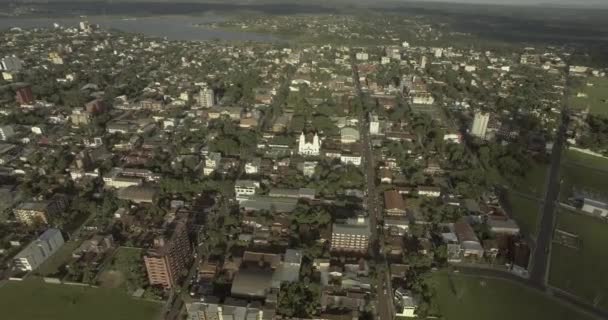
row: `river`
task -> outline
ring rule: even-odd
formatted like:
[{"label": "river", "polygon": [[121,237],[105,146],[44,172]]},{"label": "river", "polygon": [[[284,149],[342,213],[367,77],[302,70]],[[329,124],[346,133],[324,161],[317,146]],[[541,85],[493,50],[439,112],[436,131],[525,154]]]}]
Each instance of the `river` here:
[{"label": "river", "polygon": [[105,16],[94,16],[83,18],[8,18],[4,17],[0,18],[0,30],[15,27],[27,29],[34,28],[51,28],[55,22],[63,26],[77,26],[80,21],[86,20],[93,24],[98,24],[105,29],[115,29],[132,33],[138,33],[154,37],[165,37],[170,40],[181,40],[200,41],[218,39],[230,41],[241,41],[274,42],[281,40],[274,36],[266,34],[209,29],[196,26],[197,24],[223,21],[221,16],[204,15],[199,17],[193,16],[161,16],[128,18]]}]

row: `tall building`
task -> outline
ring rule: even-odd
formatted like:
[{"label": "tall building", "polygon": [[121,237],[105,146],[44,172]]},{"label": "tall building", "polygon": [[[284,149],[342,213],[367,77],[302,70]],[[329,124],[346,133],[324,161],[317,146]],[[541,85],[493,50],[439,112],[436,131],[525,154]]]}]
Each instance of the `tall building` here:
[{"label": "tall building", "polygon": [[426,56],[422,56],[420,64],[420,67],[423,69],[427,68],[426,67],[427,62],[427,58]]},{"label": "tall building", "polygon": [[21,271],[31,271],[37,268],[60,248],[65,242],[60,230],[56,229],[49,229],[29,244],[13,258],[13,264],[15,268]]},{"label": "tall building", "polygon": [[313,137],[312,141],[307,141],[306,136],[302,131],[299,140],[298,153],[302,155],[305,155],[316,156],[320,155],[320,141],[318,135],[315,133]]},{"label": "tall building", "polygon": [[22,203],[12,210],[18,222],[28,225],[36,223],[48,224],[49,218],[53,214],[57,213],[58,209],[54,206],[52,201],[40,201],[36,202],[26,202]]},{"label": "tall building", "polygon": [[355,220],[350,220],[345,223],[334,223],[332,227],[331,250],[340,251],[365,252],[368,250],[371,233],[368,220],[362,217],[360,217]]},{"label": "tall building", "polygon": [[187,222],[187,215],[179,215],[172,223],[165,234],[155,239],[153,248],[149,249],[144,256],[144,261],[148,275],[150,285],[160,285],[165,288],[169,289],[177,285],[181,274],[188,266],[188,262],[190,261],[191,253],[190,241],[188,237]]},{"label": "tall building", "polygon": [[485,113],[477,112],[475,115],[473,123],[471,129],[471,135],[478,137],[482,139],[485,139],[486,134],[489,120],[490,119],[490,115],[489,113]]},{"label": "tall building", "polygon": [[16,94],[15,98],[17,102],[21,105],[28,105],[33,103],[34,101],[33,93],[32,92],[31,87],[27,86],[26,86],[21,87],[16,89]]},{"label": "tall building", "polygon": [[198,100],[199,105],[204,108],[209,108],[215,105],[215,95],[213,90],[207,87],[205,87],[199,91],[199,95]]}]

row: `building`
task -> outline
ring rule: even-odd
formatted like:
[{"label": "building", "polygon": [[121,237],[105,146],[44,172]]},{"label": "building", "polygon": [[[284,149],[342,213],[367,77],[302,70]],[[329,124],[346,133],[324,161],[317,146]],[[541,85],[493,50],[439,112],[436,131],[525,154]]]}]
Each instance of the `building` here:
[{"label": "building", "polygon": [[13,258],[13,265],[17,270],[24,271],[31,271],[36,269],[59,249],[65,242],[60,230],[56,229],[48,229],[35,240],[30,243]]},{"label": "building", "polygon": [[378,116],[375,114],[370,113],[369,116],[369,133],[372,135],[378,135],[380,132],[380,122]]},{"label": "building", "polygon": [[0,60],[0,70],[5,71],[14,72],[18,72],[22,69],[23,65],[23,63],[19,58],[12,56],[8,56]]},{"label": "building", "polygon": [[394,295],[395,305],[398,307],[394,317],[400,318],[404,317],[405,318],[416,318],[415,311],[418,305],[417,301],[414,297],[410,291],[400,288],[394,291]]},{"label": "building", "polygon": [[316,169],[317,163],[316,161],[305,161],[304,163],[303,161],[302,167],[303,175],[307,177],[312,177],[314,174]]},{"label": "building", "polygon": [[187,269],[191,254],[190,241],[188,237],[187,215],[178,215],[175,221],[171,223],[164,235],[157,237],[154,241],[154,246],[145,253],[144,257],[144,261],[148,276],[149,281],[151,285],[160,285],[166,289],[172,288],[178,284],[180,276],[183,271]]},{"label": "building", "polygon": [[198,98],[198,102],[200,107],[205,108],[209,108],[215,105],[215,96],[214,92],[211,88],[205,87],[199,91]]},{"label": "building", "polygon": [[234,186],[235,194],[237,199],[241,198],[255,195],[256,191],[260,186],[259,182],[250,180],[237,180],[235,183],[235,188]]},{"label": "building", "polygon": [[107,109],[105,102],[101,99],[95,99],[85,104],[85,109],[87,113],[92,114],[99,114],[104,113]]},{"label": "building", "polygon": [[70,118],[72,124],[77,126],[90,124],[92,120],[91,114],[84,111],[85,110],[73,109]]},{"label": "building", "polygon": [[243,300],[237,300],[228,298],[223,304],[207,302],[197,302],[187,303],[186,307],[188,315],[187,320],[260,320],[272,319],[272,312],[266,312],[262,309],[249,304]]},{"label": "building", "polygon": [[441,193],[441,188],[437,187],[427,186],[422,186],[417,188],[417,194],[424,197],[435,198],[440,197]]},{"label": "building", "polygon": [[360,52],[356,53],[356,59],[362,61],[367,61],[369,58],[369,54],[364,52]]},{"label": "building", "polygon": [[608,202],[596,199],[589,198],[585,197],[583,200],[583,204],[581,210],[587,213],[600,217],[607,218],[608,216]]},{"label": "building", "polygon": [[454,232],[456,235],[461,247],[462,247],[464,257],[476,256],[480,258],[484,255],[484,250],[473,229],[468,222],[462,219],[455,223],[454,224]]},{"label": "building", "polygon": [[209,154],[205,156],[205,166],[203,169],[203,173],[205,176],[209,175],[215,171],[216,170],[217,170],[220,164],[222,157],[221,153],[217,152],[210,152]]},{"label": "building", "polygon": [[486,222],[489,228],[492,233],[497,234],[516,235],[520,233],[520,229],[515,221],[504,216],[492,215],[488,217],[487,222]]},{"label": "building", "polygon": [[354,128],[350,127],[345,127],[340,130],[341,139],[341,143],[344,144],[350,144],[355,143],[360,140],[360,135],[358,130]]},{"label": "building", "polygon": [[12,126],[7,125],[5,126],[0,126],[0,140],[5,141],[12,137],[15,134]]},{"label": "building", "polygon": [[481,139],[485,139],[489,121],[490,119],[490,115],[489,113],[485,113],[477,112],[475,115],[474,120],[471,127],[471,135],[472,135]]},{"label": "building", "polygon": [[16,89],[16,93],[15,98],[17,102],[21,105],[31,105],[34,101],[34,97],[30,86],[23,86]]},{"label": "building", "polygon": [[261,158],[257,157],[254,158],[249,161],[245,163],[245,173],[248,174],[258,174],[260,170],[261,166]]},{"label": "building", "polygon": [[388,190],[384,192],[384,198],[385,212],[387,215],[398,216],[403,216],[407,213],[406,209],[405,202],[401,194],[396,190]]},{"label": "building", "polygon": [[147,186],[131,186],[122,188],[117,191],[117,198],[124,200],[131,201],[135,203],[153,203],[156,195],[158,191],[156,188]]},{"label": "building", "polygon": [[270,292],[272,288],[274,270],[269,266],[261,266],[258,264],[251,263],[249,264],[242,264],[241,267],[236,274],[233,280],[231,290],[231,295],[238,298],[263,300]]},{"label": "building", "polygon": [[341,154],[340,157],[340,162],[343,164],[351,164],[356,166],[360,166],[362,162],[362,158],[360,155],[352,154]]},{"label": "building", "polygon": [[333,251],[367,252],[371,233],[368,221],[366,218],[360,217],[354,221],[348,221],[345,223],[334,223],[332,226],[331,249]]},{"label": "building", "polygon": [[316,190],[311,188],[288,189],[284,188],[273,188],[269,190],[268,197],[282,197],[287,198],[304,199],[315,200]]},{"label": "building", "polygon": [[48,224],[49,217],[59,212],[61,208],[53,201],[37,201],[35,202],[26,202],[22,203],[15,208],[13,212],[18,222],[30,225],[37,223]]},{"label": "building", "polygon": [[320,141],[318,135],[315,133],[312,139],[312,141],[307,141],[306,136],[303,131],[299,137],[298,153],[302,155],[315,156],[319,156],[320,154]]}]

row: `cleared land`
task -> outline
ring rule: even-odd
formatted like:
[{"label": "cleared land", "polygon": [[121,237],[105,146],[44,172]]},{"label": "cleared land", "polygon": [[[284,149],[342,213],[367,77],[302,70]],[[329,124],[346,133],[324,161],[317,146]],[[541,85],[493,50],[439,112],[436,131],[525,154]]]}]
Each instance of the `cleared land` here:
[{"label": "cleared land", "polygon": [[608,224],[598,219],[584,215],[570,212],[562,209],[558,214],[558,229],[578,235],[578,249],[572,248],[554,243],[552,249],[549,282],[553,285],[577,295],[602,308],[608,309],[608,274],[603,270],[608,270],[608,255],[604,246],[608,241]]},{"label": "cleared land", "polygon": [[0,307],[3,319],[18,320],[34,320],[41,319],[52,320],[56,319],[67,320],[105,320],[109,319],[122,320],[152,320],[158,319],[163,304],[133,299],[121,290],[96,288],[51,284],[46,284],[39,280],[32,280],[20,282],[9,282],[0,288]]},{"label": "cleared land", "polygon": [[487,279],[455,274],[450,275],[451,281],[445,271],[431,276],[437,284],[437,300],[439,311],[445,320],[467,320],[471,319],[482,320],[545,320],[570,320],[574,319],[581,320],[588,320],[593,319],[575,311],[568,306],[563,305],[558,301],[519,284],[503,280],[493,279]]},{"label": "cleared land", "polygon": [[111,259],[111,262],[105,270],[99,276],[98,281],[101,286],[107,288],[121,288],[128,292],[132,292],[139,288],[144,284],[145,274],[145,270],[143,270],[143,257],[142,259],[143,249],[120,247],[115,252]]},{"label": "cleared land", "polygon": [[[584,109],[589,108],[589,112],[592,114],[604,115],[608,115],[608,78],[601,78],[591,77],[583,81],[584,82],[582,86],[574,90],[574,96],[571,100],[573,106],[578,109]],[[588,95],[586,97],[575,97],[579,93]]]}]

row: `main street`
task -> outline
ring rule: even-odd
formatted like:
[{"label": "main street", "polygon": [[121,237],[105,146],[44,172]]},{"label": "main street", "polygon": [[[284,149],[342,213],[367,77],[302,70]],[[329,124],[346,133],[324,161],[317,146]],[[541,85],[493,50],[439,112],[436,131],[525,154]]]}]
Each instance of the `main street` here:
[{"label": "main street", "polygon": [[548,273],[552,238],[556,220],[555,217],[559,199],[560,187],[561,180],[560,175],[562,152],[566,138],[566,133],[568,126],[569,118],[567,102],[569,81],[566,80],[564,95],[561,113],[561,122],[557,132],[555,141],[551,155],[551,163],[546,181],[545,196],[542,206],[540,219],[538,225],[538,233],[534,249],[530,263],[530,279],[534,282],[540,285],[546,286],[548,281]]},{"label": "main street", "polygon": [[[371,253],[376,262],[377,266],[382,266],[385,272],[378,275],[376,286],[376,307],[377,317],[382,320],[388,320],[393,319],[394,313],[390,272],[389,268],[383,248],[384,239],[382,229],[378,221],[381,217],[382,211],[378,202],[378,197],[376,189],[375,167],[369,130],[368,120],[363,107],[359,115],[359,127],[363,157],[363,166],[366,179],[366,200],[370,227],[372,235]],[[353,77],[358,98],[363,106],[365,104],[365,97],[361,89],[358,70],[354,57],[351,56]]]}]

